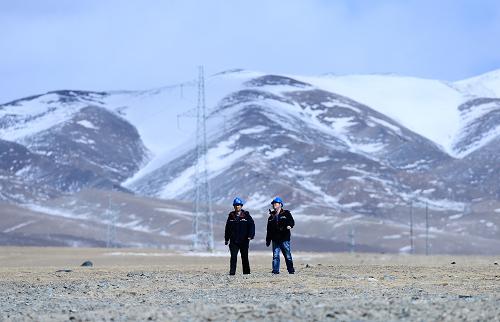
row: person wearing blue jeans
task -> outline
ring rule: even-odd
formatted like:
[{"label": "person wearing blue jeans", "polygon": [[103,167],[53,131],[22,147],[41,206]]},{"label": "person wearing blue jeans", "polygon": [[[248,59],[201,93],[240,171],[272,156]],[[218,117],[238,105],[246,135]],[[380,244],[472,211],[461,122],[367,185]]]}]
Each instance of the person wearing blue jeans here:
[{"label": "person wearing blue jeans", "polygon": [[290,211],[283,209],[283,202],[281,198],[277,197],[272,200],[273,211],[269,210],[269,216],[267,225],[266,246],[270,246],[272,241],[273,258],[272,265],[273,270],[272,271],[273,274],[279,274],[280,264],[280,252],[282,253],[285,259],[287,269],[290,274],[294,274],[295,273],[291,251],[290,242],[291,233],[290,232],[295,223]]}]

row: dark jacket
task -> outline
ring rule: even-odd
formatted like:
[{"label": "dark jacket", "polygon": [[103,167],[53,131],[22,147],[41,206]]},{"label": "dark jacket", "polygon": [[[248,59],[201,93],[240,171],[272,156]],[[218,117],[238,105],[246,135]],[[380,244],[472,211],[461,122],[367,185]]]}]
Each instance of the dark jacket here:
[{"label": "dark jacket", "polygon": [[229,241],[237,244],[248,243],[248,238],[253,239],[255,235],[255,226],[254,221],[249,212],[242,209],[239,216],[237,214],[235,211],[229,213],[225,228],[225,242]]},{"label": "dark jacket", "polygon": [[291,226],[293,228],[295,223],[291,213],[287,210],[282,209],[278,215],[278,221],[275,216],[276,216],[275,211],[272,211],[268,219],[267,226],[266,245],[273,241],[277,242],[290,241],[291,234],[289,229],[287,229],[287,226]]}]

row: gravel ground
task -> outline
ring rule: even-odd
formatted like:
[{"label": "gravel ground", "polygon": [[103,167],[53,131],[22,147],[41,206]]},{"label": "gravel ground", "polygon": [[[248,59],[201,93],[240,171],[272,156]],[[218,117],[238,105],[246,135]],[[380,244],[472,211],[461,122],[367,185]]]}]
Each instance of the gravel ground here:
[{"label": "gravel ground", "polygon": [[[228,276],[228,254],[224,253],[207,256],[190,256],[168,252],[132,250],[33,248],[0,248],[0,320],[5,321],[100,321],[150,320],[169,321],[320,321],[329,320],[352,321],[500,321],[500,265],[494,265],[499,259],[491,257],[409,256],[399,255],[295,253],[296,275],[287,274],[282,260],[282,274],[270,275],[271,252],[261,253],[253,252],[251,257],[252,275],[241,275],[241,265],[236,276]],[[84,260],[91,260],[95,267],[79,267]]]}]

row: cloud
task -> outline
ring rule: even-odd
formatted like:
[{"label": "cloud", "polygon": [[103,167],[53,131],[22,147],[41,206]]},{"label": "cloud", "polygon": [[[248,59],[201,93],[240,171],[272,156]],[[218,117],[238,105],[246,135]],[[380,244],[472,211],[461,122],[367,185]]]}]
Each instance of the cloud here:
[{"label": "cloud", "polygon": [[460,79],[500,67],[500,46],[494,39],[500,39],[500,5],[495,1],[393,1],[344,0],[340,1],[313,0],[197,1],[100,1],[27,0],[1,2],[0,10],[0,102],[35,93],[62,88],[91,89],[95,90],[148,88],[176,82],[194,76],[197,64],[205,64],[208,72],[213,73],[235,67],[285,73],[318,74],[329,72],[340,73],[361,73],[390,72],[451,80]]}]

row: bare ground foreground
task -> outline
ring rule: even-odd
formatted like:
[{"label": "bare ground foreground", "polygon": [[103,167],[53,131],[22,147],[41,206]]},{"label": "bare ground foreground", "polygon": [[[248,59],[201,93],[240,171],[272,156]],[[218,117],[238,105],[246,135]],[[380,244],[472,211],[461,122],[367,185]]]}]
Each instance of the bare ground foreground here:
[{"label": "bare ground foreground", "polygon": [[[420,321],[500,321],[500,266],[498,257],[389,255],[385,254],[294,253],[297,275],[286,274],[282,260],[282,274],[274,276],[270,274],[271,252],[251,252],[252,274],[243,276],[239,264],[237,276],[228,276],[228,253],[194,255],[154,250],[51,248],[30,248],[0,247],[0,321],[40,321],[158,320],[163,321],[321,321],[330,320],[353,321],[393,321],[397,320]],[[94,267],[79,267],[84,260],[92,260]]]}]

